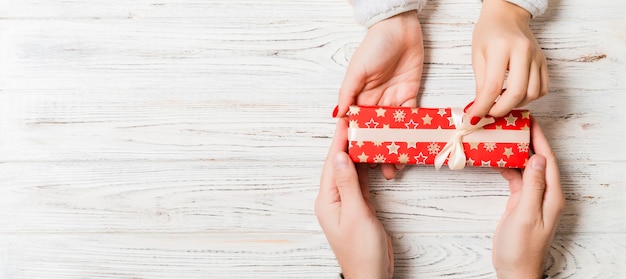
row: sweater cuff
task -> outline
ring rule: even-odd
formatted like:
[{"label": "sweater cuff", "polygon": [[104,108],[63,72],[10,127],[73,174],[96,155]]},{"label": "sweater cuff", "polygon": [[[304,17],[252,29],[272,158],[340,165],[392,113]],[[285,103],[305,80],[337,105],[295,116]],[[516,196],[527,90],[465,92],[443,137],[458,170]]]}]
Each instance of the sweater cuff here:
[{"label": "sweater cuff", "polygon": [[427,0],[352,0],[355,17],[358,23],[368,28],[376,23],[401,13],[413,10],[420,11],[422,7],[426,4]]},{"label": "sweater cuff", "polygon": [[548,6],[548,0],[506,0],[506,1],[514,4],[523,8],[529,12],[532,16],[532,18],[539,16],[545,12]]}]

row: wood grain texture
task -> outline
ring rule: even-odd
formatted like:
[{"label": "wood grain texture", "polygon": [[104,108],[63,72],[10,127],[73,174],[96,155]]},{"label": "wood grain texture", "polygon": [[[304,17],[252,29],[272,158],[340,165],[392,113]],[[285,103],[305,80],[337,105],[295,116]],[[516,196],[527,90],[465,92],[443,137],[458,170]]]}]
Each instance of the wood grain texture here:
[{"label": "wood grain texture", "polygon": [[[202,233],[170,234],[151,233],[147,234],[90,234],[3,234],[0,243],[3,248],[0,252],[0,260],[5,263],[0,275],[4,278],[38,278],[43,277],[70,278],[231,278],[234,274],[243,278],[335,278],[339,271],[336,261],[322,234],[261,234],[255,233],[233,234]],[[405,233],[392,235],[396,262],[395,278],[494,278],[490,255],[491,236],[479,234],[458,235]],[[546,272],[555,278],[617,278],[626,271],[623,264],[623,255],[626,251],[626,238],[624,234],[572,235],[559,235],[553,244],[546,265]],[[578,268],[581,261],[590,265],[584,269]]]},{"label": "wood grain texture", "polygon": [[[252,232],[316,232],[319,228],[312,210],[317,190],[321,162],[274,163],[240,162],[211,162],[149,162],[4,163],[0,167],[0,232],[15,233],[22,231],[37,232],[190,232],[213,231]],[[437,172],[431,167],[410,167],[392,182],[384,181],[378,171],[371,172],[373,200],[386,227],[391,232],[493,233],[508,196],[508,188],[504,180],[494,171],[476,168],[455,172],[444,170]],[[604,163],[570,163],[562,166],[564,192],[568,201],[560,225],[561,232],[617,233],[626,231],[626,225],[607,212],[626,212],[625,197],[621,187],[626,178],[620,170],[626,166],[623,162],[616,165]]]},{"label": "wood grain texture", "polygon": [[[352,51],[356,48],[363,34],[363,29],[347,22],[315,21],[296,19],[277,22],[262,19],[242,18],[228,22],[212,18],[195,18],[186,20],[149,18],[137,20],[117,19],[33,19],[26,21],[18,19],[3,20],[0,24],[3,36],[3,70],[0,82],[5,89],[44,89],[125,90],[129,89],[182,91],[192,89],[208,90],[213,89],[241,92],[280,88],[301,93],[335,94]],[[626,44],[626,19],[602,21],[592,25],[576,20],[564,19],[556,23],[534,25],[535,32],[549,59],[552,91],[626,89],[623,73],[626,69],[626,50],[620,46]],[[426,51],[423,91],[430,94],[446,91],[460,91],[471,96],[474,85],[470,53],[472,22],[455,25],[424,22],[423,26]]]},{"label": "wood grain texture", "polygon": [[[312,210],[321,167],[334,127],[330,116],[345,69],[366,30],[354,24],[349,4],[338,0],[199,1],[195,0],[80,1],[76,0],[0,0],[0,278],[333,278],[339,270]],[[623,220],[626,153],[619,143],[626,133],[626,96],[626,16],[626,1],[551,0],[547,14],[532,21],[531,27],[546,54],[550,71],[550,94],[529,106],[543,127],[560,160],[566,207],[546,267],[552,278],[625,278],[626,226]],[[371,190],[378,214],[394,241],[397,278],[494,278],[491,262],[491,237],[509,193],[503,179],[492,170],[475,168],[457,172],[410,166],[391,182],[381,178],[379,170],[371,171]],[[420,15],[424,32],[425,60],[420,106],[463,106],[474,97],[474,81],[471,63],[471,35],[481,1],[432,0]]]},{"label": "wood grain texture", "polygon": [[[241,0],[229,2],[214,0],[203,1],[199,0],[135,0],[118,3],[104,0],[92,0],[88,2],[77,0],[54,0],[42,2],[35,0],[23,0],[19,1],[0,1],[0,18],[43,18],[60,17],[64,18],[87,17],[106,17],[137,18],[154,17],[161,18],[174,17],[178,18],[217,17],[228,19],[239,16],[250,18],[304,18],[314,20],[325,20],[329,18],[339,18],[353,22],[350,7],[345,1],[325,0],[292,0],[288,1],[274,0],[266,0],[261,2],[252,0]],[[611,19],[616,18],[623,19],[623,11],[626,6],[625,2],[608,0],[599,0],[592,3],[584,0],[551,0],[547,12],[537,20],[548,20],[565,18],[594,19]],[[429,21],[446,22],[459,22],[476,19],[480,6],[480,2],[464,0],[430,1],[422,12],[422,16],[427,16]]]},{"label": "wood grain texture", "polygon": [[[149,90],[117,91],[6,90],[0,98],[0,161],[63,161],[142,160],[198,160],[288,162],[301,161],[318,161],[323,158],[334,128],[330,116],[335,93],[328,92],[326,97],[280,89],[249,92],[222,92],[209,88],[206,92],[155,91]],[[606,147],[614,144],[614,139],[626,134],[626,127],[614,119],[626,119],[626,112],[619,109],[625,105],[620,91],[589,92],[589,91],[556,92],[529,106],[545,128],[546,132],[562,162],[579,161],[591,162],[623,161],[622,153]],[[463,107],[468,98],[467,93],[444,92],[423,97],[422,105],[434,107],[452,104]]]}]

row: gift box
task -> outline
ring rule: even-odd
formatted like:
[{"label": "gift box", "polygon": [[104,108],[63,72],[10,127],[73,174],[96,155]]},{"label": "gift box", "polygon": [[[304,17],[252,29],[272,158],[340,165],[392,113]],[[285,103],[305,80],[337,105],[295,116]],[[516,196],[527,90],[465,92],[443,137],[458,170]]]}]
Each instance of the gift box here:
[{"label": "gift box", "polygon": [[526,110],[514,110],[503,117],[484,117],[475,126],[469,123],[461,108],[419,108],[364,106],[351,106],[348,113],[349,117],[349,155],[354,162],[361,163],[423,164],[434,165],[437,169],[446,164],[453,170],[461,169],[466,166],[523,168],[529,157],[530,133],[530,112]]}]

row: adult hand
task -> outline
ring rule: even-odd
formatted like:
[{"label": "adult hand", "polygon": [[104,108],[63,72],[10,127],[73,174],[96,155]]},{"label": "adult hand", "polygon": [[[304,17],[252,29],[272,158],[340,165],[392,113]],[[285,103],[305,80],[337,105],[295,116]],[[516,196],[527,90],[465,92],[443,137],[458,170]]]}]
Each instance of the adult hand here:
[{"label": "adult hand", "polygon": [[541,129],[533,118],[531,130],[533,148],[536,154],[531,157],[523,173],[515,169],[500,169],[501,174],[509,183],[510,194],[505,211],[496,229],[494,237],[492,259],[498,278],[542,278],[544,264],[550,245],[553,240],[560,216],[565,203],[560,181],[559,172],[556,159]]},{"label": "adult hand", "polygon": [[393,272],[393,253],[390,239],[376,215],[376,211],[370,202],[367,171],[368,167],[362,164],[356,167],[345,152],[347,145],[347,134],[348,124],[346,118],[339,118],[334,138],[324,165],[321,178],[319,193],[315,203],[315,211],[319,222],[329,242],[346,278],[392,278]]},{"label": "adult hand", "polygon": [[[484,0],[480,16],[473,33],[472,52],[472,62],[476,84],[476,97],[468,112],[472,117],[471,122],[478,122],[480,118],[488,114],[497,117],[506,115],[511,109],[523,106],[534,100],[547,94],[549,80],[546,59],[529,26],[531,16],[529,12],[514,4],[501,0]],[[506,90],[502,90],[506,78]]]},{"label": "adult hand", "polygon": [[[350,105],[363,105],[398,106],[415,107],[417,103],[417,95],[420,85],[424,56],[423,43],[421,27],[415,11],[408,11],[379,22],[370,27],[364,39],[352,57],[339,92],[338,105],[333,116],[345,116]],[[383,175],[388,179],[394,178],[396,170],[393,165],[383,164],[382,169]]]}]

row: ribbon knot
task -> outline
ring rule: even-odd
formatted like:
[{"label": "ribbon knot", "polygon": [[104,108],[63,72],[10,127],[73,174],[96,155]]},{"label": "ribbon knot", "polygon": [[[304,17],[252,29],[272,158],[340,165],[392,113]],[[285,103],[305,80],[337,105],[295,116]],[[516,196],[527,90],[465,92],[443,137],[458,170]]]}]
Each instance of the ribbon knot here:
[{"label": "ribbon knot", "polygon": [[468,121],[464,121],[464,116],[463,109],[459,108],[451,108],[452,119],[456,129],[456,131],[454,135],[437,155],[434,163],[436,170],[439,170],[446,160],[448,158],[448,165],[451,170],[456,170],[463,169],[466,164],[466,158],[463,146],[463,137],[476,131],[487,125],[495,122],[495,119],[483,117],[476,125],[471,125]]}]

